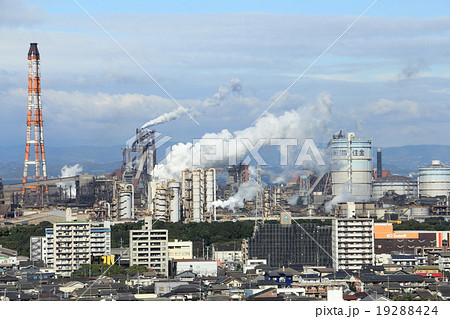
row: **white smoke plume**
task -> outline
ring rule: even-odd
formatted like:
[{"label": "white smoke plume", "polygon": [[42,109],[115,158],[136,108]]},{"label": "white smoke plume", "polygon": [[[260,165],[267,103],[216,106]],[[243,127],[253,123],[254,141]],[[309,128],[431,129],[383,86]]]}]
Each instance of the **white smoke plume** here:
[{"label": "white smoke plume", "polygon": [[294,195],[287,200],[287,201],[289,205],[293,206],[297,205],[298,200],[300,196],[298,195]]},{"label": "white smoke plume", "polygon": [[[79,164],[77,164],[70,166],[64,165],[61,170],[61,174],[59,177],[63,178],[64,177],[70,177],[78,175],[83,171],[83,167]],[[71,198],[74,198],[76,195],[76,191],[75,182],[71,182],[57,183],[57,186],[62,188],[64,190],[65,194]]]},{"label": "white smoke plume", "polygon": [[[334,207],[339,204],[341,203],[352,202],[366,202],[370,200],[370,195],[365,196],[359,195],[357,196],[349,192],[347,187],[344,187],[344,191],[343,191],[339,194],[333,197],[333,199],[325,203],[325,208],[326,212],[330,213],[332,212]],[[352,188],[354,191],[355,189],[355,193],[361,194],[362,192],[357,191],[358,186],[354,184],[353,183]],[[344,185],[348,186],[350,182]]]},{"label": "white smoke plume", "polygon": [[238,190],[239,191],[227,200],[217,200],[211,204],[217,207],[228,208],[234,212],[237,207],[242,207],[245,201],[255,198],[257,194],[260,187],[256,182],[252,180],[241,184]]},{"label": "white smoke plume", "polygon": [[[174,145],[166,158],[166,163],[156,165],[153,172],[156,179],[179,179],[182,170],[194,167],[193,156],[195,149],[202,149],[212,141],[223,141],[224,151],[222,158],[213,160],[206,161],[202,158],[201,166],[205,168],[212,167],[225,167],[230,165],[230,159],[234,159],[239,162],[248,152],[248,144],[263,146],[268,145],[271,138],[284,139],[297,139],[301,144],[304,139],[317,137],[329,125],[331,112],[332,100],[330,95],[323,93],[317,99],[316,103],[302,107],[296,110],[285,111],[284,113],[278,116],[268,113],[257,121],[254,125],[243,130],[232,132],[225,129],[217,133],[207,133],[198,141],[193,146],[193,143],[181,143]],[[230,147],[231,140],[237,144]]]},{"label": "white smoke plume", "polygon": [[[180,118],[180,117],[188,114],[192,116],[198,115],[206,111],[208,108],[220,105],[223,100],[229,95],[230,89],[223,85],[219,87],[218,92],[214,94],[212,98],[208,98],[204,101],[200,107],[184,108],[186,107],[180,106],[171,112],[165,113],[154,119],[146,123],[142,127],[143,129],[148,127],[167,122]],[[231,90],[234,92],[241,92],[242,88],[239,78],[230,80],[231,86]]]}]

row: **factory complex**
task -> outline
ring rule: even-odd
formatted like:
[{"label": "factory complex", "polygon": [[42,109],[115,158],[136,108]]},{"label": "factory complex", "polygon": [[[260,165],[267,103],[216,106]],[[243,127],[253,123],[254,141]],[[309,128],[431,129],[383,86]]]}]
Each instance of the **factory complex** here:
[{"label": "factory complex", "polygon": [[[122,165],[113,171],[99,175],[83,174],[53,179],[47,176],[47,162],[53,160],[45,155],[43,113],[40,82],[40,54],[36,43],[31,43],[28,55],[28,104],[23,176],[21,183],[3,184],[0,177],[0,227],[10,229],[49,221],[53,226],[45,228],[45,235],[29,237],[29,256],[20,256],[12,249],[0,246],[0,297],[4,300],[287,300],[450,300],[450,254],[448,250],[450,231],[437,226],[433,229],[396,229],[401,225],[414,221],[425,223],[431,220],[447,223],[450,219],[450,166],[445,164],[449,159],[436,159],[407,176],[396,175],[383,168],[383,149],[372,145],[372,138],[362,138],[353,133],[340,131],[331,136],[323,151],[325,165],[295,166],[296,173],[285,182],[271,182],[271,169],[239,158],[235,163],[209,162],[205,165],[190,165],[164,175],[160,173],[166,164],[156,160],[162,136],[152,125],[138,128],[122,149]],[[172,238],[169,230],[154,227],[155,223],[163,224],[237,223],[252,222],[253,234],[234,243],[213,243],[201,246],[201,254],[194,248],[200,245],[198,241]],[[105,272],[115,264],[130,269],[145,269],[132,275],[91,276],[79,272],[93,265],[104,265]],[[113,227],[137,222],[143,227],[128,229],[126,246],[112,247]]]}]

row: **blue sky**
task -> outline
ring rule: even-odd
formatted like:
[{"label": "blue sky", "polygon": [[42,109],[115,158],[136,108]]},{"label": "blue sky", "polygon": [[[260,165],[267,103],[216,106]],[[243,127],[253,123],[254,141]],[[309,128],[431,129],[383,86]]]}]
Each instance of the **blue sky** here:
[{"label": "blue sky", "polygon": [[[117,13],[131,12],[135,13],[156,14],[164,13],[177,14],[233,13],[252,12],[313,15],[358,15],[362,12],[374,1],[349,0],[339,1],[331,0],[309,1],[269,1],[265,0],[241,1],[237,0],[221,1],[200,1],[196,0],[186,1],[181,0],[161,1],[120,1],[116,0],[106,1],[76,1],[92,14]],[[429,1],[417,0],[397,0],[393,1],[379,0],[366,16],[397,17],[431,17],[443,15],[443,8],[448,7],[448,3],[444,0]],[[45,7],[48,13],[75,13],[79,10],[75,2],[71,1],[40,0],[36,1],[27,1],[28,4]]]},{"label": "blue sky", "polygon": [[[176,140],[187,141],[226,129],[232,132],[248,128],[276,98],[298,78],[311,64],[373,1],[233,1],[220,2],[212,1],[78,1],[120,45],[114,42],[74,1],[30,1],[2,0],[0,4],[0,36],[2,40],[0,68],[0,145],[22,145],[25,140],[27,51],[30,42],[37,42],[41,53],[42,98],[44,109],[45,139],[48,146],[80,145],[122,145],[143,124],[177,108],[177,104],[145,73],[143,68],[182,105],[195,111],[197,124],[187,116],[158,126],[158,130]],[[380,0],[270,109],[270,113],[277,115],[315,103],[320,94],[328,93],[334,103],[327,127],[318,127],[309,137],[325,143],[336,130],[355,131],[358,136],[372,138],[376,146],[390,146],[412,144],[448,144],[450,117],[450,10],[446,1],[386,1]],[[220,91],[223,86],[229,91],[219,105],[208,109],[203,108]],[[231,81],[239,79],[242,90],[233,91]]]}]

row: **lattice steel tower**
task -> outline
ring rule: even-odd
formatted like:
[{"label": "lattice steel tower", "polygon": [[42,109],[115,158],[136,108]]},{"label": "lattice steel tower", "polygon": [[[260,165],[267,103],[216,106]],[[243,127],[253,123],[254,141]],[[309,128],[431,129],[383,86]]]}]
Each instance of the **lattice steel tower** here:
[{"label": "lattice steel tower", "polygon": [[[35,180],[38,181],[47,179],[45,152],[44,144],[42,112],[40,78],[40,57],[37,45],[37,43],[30,43],[30,47],[28,53],[28,100],[27,123],[26,144],[23,177],[23,183],[26,183],[28,178],[28,165],[35,165]],[[40,197],[41,189],[38,185],[34,187],[24,187],[22,192],[25,193],[26,188],[35,188],[38,199],[43,197]],[[34,144],[35,159],[30,161],[30,154],[31,144]],[[47,195],[48,193],[48,188],[46,184],[44,190]]]}]

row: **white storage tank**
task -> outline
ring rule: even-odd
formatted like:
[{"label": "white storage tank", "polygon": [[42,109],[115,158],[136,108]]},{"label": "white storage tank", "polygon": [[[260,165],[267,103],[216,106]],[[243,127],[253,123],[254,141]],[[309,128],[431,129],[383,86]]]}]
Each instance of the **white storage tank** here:
[{"label": "white storage tank", "polygon": [[168,184],[171,195],[170,206],[170,221],[172,222],[176,222],[180,221],[180,193],[181,183],[179,182],[173,181]]},{"label": "white storage tank", "polygon": [[165,181],[161,181],[163,182],[160,182],[157,188],[155,193],[154,204],[154,211],[155,219],[162,221],[167,221],[168,217],[168,207],[169,205],[168,200],[169,196]]},{"label": "white storage tank", "polygon": [[392,191],[399,195],[405,195],[409,198],[417,197],[418,188],[417,187],[417,180],[409,177],[397,175],[391,175],[379,178],[373,181],[372,198],[374,200],[378,200],[384,196],[387,193]]},{"label": "white storage tank", "polygon": [[132,192],[130,191],[121,191],[119,194],[119,218],[122,219],[131,219],[132,217]]},{"label": "white storage tank", "polygon": [[450,167],[444,164],[437,160],[433,160],[431,166],[419,167],[419,175],[418,179],[419,185],[419,195],[422,196],[434,197],[439,196],[448,196],[450,188]]},{"label": "white storage tank", "polygon": [[430,217],[430,211],[428,207],[418,206],[414,206],[409,208],[409,214],[412,219],[419,220],[423,220]]},{"label": "white storage tank", "polygon": [[216,220],[216,206],[212,204],[216,201],[216,171],[213,167],[206,172],[206,208],[209,220]]},{"label": "white storage tank", "polygon": [[366,201],[370,199],[372,194],[372,143],[371,139],[359,139],[355,137],[354,133],[348,133],[347,139],[344,137],[334,138],[331,143],[332,155],[332,196],[344,194],[352,195],[352,199],[358,201]]},{"label": "white storage tank", "polygon": [[204,169],[200,168],[194,170],[192,178],[192,190],[193,212],[192,221],[197,222],[201,222],[204,216],[203,216],[205,201],[205,174]]}]

